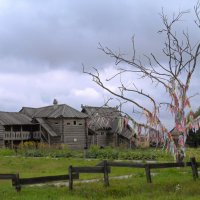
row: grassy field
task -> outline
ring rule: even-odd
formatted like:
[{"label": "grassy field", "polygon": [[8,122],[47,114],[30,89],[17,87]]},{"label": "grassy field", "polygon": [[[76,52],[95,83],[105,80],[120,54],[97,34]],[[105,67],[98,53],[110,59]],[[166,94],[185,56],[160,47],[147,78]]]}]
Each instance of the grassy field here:
[{"label": "grassy field", "polygon": [[[183,199],[200,199],[199,180],[193,181],[190,167],[186,168],[176,169],[169,169],[151,170],[155,173],[152,177],[153,184],[147,184],[144,169],[118,168],[112,168],[109,177],[112,177],[126,175],[132,175],[132,177],[125,179],[114,179],[110,178],[110,186],[107,188],[103,186],[103,174],[83,174],[80,178],[81,180],[90,179],[99,179],[99,182],[89,183],[74,183],[74,191],[69,191],[67,186],[62,186],[58,187],[53,185],[35,186],[23,186],[22,191],[18,194],[11,185],[11,181],[0,181],[0,199],[3,200],[15,199],[20,200],[31,200],[35,199],[39,200],[46,199],[58,200],[73,199],[125,199],[177,199],[175,200]],[[0,156],[0,173],[19,173],[21,177],[29,177],[53,175],[68,174],[68,165],[79,166],[94,166],[101,160],[93,159],[71,158],[34,158],[18,156],[18,157],[13,156],[13,157]],[[196,156],[198,161],[200,161],[198,158],[199,149],[194,150],[190,149],[188,152],[188,156]]]}]

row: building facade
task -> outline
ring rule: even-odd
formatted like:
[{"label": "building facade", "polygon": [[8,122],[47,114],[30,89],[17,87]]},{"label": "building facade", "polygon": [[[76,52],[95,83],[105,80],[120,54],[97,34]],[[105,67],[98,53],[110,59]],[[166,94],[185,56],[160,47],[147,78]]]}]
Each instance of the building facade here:
[{"label": "building facade", "polygon": [[44,142],[50,145],[59,144],[66,144],[71,149],[84,149],[87,145],[87,137],[88,131],[86,124],[87,115],[65,104],[55,104],[53,105],[39,108],[35,108],[23,107],[19,113],[7,112],[0,112],[0,146],[3,147],[4,146],[13,148],[23,142],[30,141]]},{"label": "building facade", "polygon": [[82,112],[88,115],[87,123],[88,131],[88,146],[95,145],[102,147],[109,146],[118,146],[123,145],[126,147],[130,148],[134,146],[135,141],[134,139],[132,130],[128,123],[128,121],[126,117],[122,116],[121,112],[116,108],[118,107],[98,107],[86,106],[82,106]]}]

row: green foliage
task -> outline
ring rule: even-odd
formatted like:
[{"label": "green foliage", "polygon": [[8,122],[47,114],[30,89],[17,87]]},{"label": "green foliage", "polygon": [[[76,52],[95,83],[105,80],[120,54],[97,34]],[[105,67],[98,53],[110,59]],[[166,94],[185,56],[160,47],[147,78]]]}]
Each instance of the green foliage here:
[{"label": "green foliage", "polygon": [[[188,199],[192,200],[196,200],[200,199],[199,180],[193,182],[191,170],[191,167],[172,169],[153,169],[151,170],[154,175],[152,175],[153,184],[147,184],[144,169],[126,168],[112,167],[111,172],[109,175],[110,179],[110,187],[103,187],[102,174],[81,174],[81,180],[94,179],[100,179],[100,181],[91,183],[80,183],[74,182],[74,191],[69,191],[67,187],[56,187],[52,185],[36,186],[23,186],[22,191],[18,194],[11,185],[11,181],[7,181],[0,180],[0,200],[7,200],[12,199],[21,200],[44,200],[48,199],[57,200],[72,200],[93,199],[97,200],[106,199],[111,199],[128,200],[137,199],[141,200],[146,199],[171,200],[175,199],[182,200]],[[99,160],[90,159],[64,158],[39,157],[41,158],[15,156],[11,157],[0,156],[1,173],[19,173],[21,178],[42,176],[67,174],[69,165],[76,166],[94,166],[101,161]],[[167,154],[161,150],[149,149],[142,149],[128,150],[116,149],[120,154],[133,151],[143,154],[148,155],[156,154],[156,157],[163,160],[168,161]],[[193,149],[189,148],[187,151],[188,155],[186,161],[188,161],[190,157],[196,157],[197,161],[200,161],[200,149]],[[111,177],[122,176],[125,175],[132,175],[132,177],[121,180],[113,179]],[[99,151],[99,148],[94,146],[93,150]]]},{"label": "green foliage", "polygon": [[200,129],[196,131],[196,132],[192,130],[189,131],[189,134],[187,138],[186,144],[190,146],[191,147],[198,147],[200,144]]},{"label": "green foliage", "polygon": [[126,149],[106,147],[102,149],[101,150],[98,146],[94,146],[94,144],[87,152],[86,157],[87,155],[87,158],[109,159],[131,160],[161,160],[165,159],[172,160],[172,156],[160,149],[153,149],[149,148],[145,149]]},{"label": "green foliage", "polygon": [[56,158],[61,157],[65,158],[72,157],[72,151],[65,145],[49,146],[48,144],[40,143],[28,142],[23,143],[25,144],[20,145],[19,149],[17,150],[17,154],[20,155],[27,157],[51,157]]},{"label": "green foliage", "polygon": [[[74,191],[69,191],[67,186],[54,186],[52,183],[41,186],[23,186],[21,192],[17,193],[11,184],[11,181],[0,181],[0,200],[8,200],[12,199],[21,200],[44,200],[48,199],[57,200],[81,200],[85,199],[90,200],[112,199],[119,200],[129,200],[136,199],[141,200],[145,199],[160,200],[175,200],[173,199],[183,200],[187,199],[194,200],[200,199],[200,193],[199,186],[200,180],[193,181],[191,172],[191,168],[187,167],[188,168],[174,169],[161,169],[158,171],[152,170],[152,172],[156,172],[152,179],[153,183],[147,184],[144,170],[130,168],[111,168],[110,181],[110,187],[103,187],[102,173],[99,177],[100,181],[90,183],[78,182],[80,183],[74,182]],[[39,176],[45,174],[41,174],[43,169],[52,175],[61,174],[66,174],[67,166],[71,164],[75,166],[85,165],[90,166],[95,165],[94,161],[77,160],[61,159],[51,159],[37,158],[39,159],[31,158],[19,158],[14,159],[12,168],[16,172],[17,168],[23,167],[23,172],[20,171],[20,177],[31,177],[38,176],[35,172],[40,173]],[[120,171],[121,169],[126,170],[130,169],[129,173],[133,177],[122,179],[113,179],[111,178],[113,174],[118,176],[128,174],[124,171]],[[5,167],[4,163],[12,158],[6,157],[0,157],[0,162]],[[89,174],[94,176],[90,178],[96,178],[97,174]],[[80,179],[85,180],[89,178],[85,176]],[[24,165],[25,161],[27,165],[25,169]],[[62,171],[60,170],[61,165],[63,166]],[[12,169],[9,165],[8,168]],[[189,171],[183,171],[187,169]],[[113,171],[117,171],[117,173]]]},{"label": "green foliage", "polygon": [[101,150],[98,146],[92,145],[90,149],[87,152],[86,157],[89,158],[107,159],[118,159],[118,154],[119,152],[117,150],[110,147],[106,147],[102,149]]},{"label": "green foliage", "polygon": [[14,150],[7,148],[0,148],[0,155],[3,156],[12,156],[16,155],[16,152]]},{"label": "green foliage", "polygon": [[200,163],[200,148],[188,148],[186,151],[186,160],[188,160],[192,157],[195,157],[198,163],[199,161]]},{"label": "green foliage", "polygon": [[81,158],[85,157],[86,158],[99,159],[118,160],[116,159],[125,160],[172,160],[172,159],[171,155],[160,149],[147,148],[145,149],[132,149],[118,148],[108,147],[102,148],[102,149],[97,146],[93,145],[87,150],[85,155],[83,151],[73,151],[71,150],[65,145],[49,146],[48,144],[40,143],[29,142],[25,142],[25,143],[20,145],[18,149],[16,151],[9,149],[0,149],[0,155],[5,156],[15,156],[15,155],[27,157],[41,157],[64,158],[68,158],[72,157],[77,158]]}]

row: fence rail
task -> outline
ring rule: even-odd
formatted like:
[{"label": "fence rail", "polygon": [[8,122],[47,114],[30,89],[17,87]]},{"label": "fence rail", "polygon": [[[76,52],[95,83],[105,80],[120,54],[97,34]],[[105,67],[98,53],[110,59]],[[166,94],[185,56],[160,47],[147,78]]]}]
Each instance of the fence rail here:
[{"label": "fence rail", "polygon": [[108,166],[108,162],[107,161],[103,161],[102,163],[101,161],[102,166],[88,167],[77,167],[69,166],[69,190],[72,190],[73,188],[73,173],[102,173],[104,174],[104,184],[105,186],[109,186],[109,179],[108,172],[109,174],[111,172],[111,168]]},{"label": "fence rail", "polygon": [[[49,176],[41,177],[25,178],[21,178],[20,179],[19,174],[0,174],[0,179],[7,180],[9,180],[9,178],[12,182],[12,187],[13,185],[18,192],[21,191],[21,185],[36,184],[44,183],[49,182],[58,181],[62,181],[69,180],[69,175],[65,175]],[[79,174],[75,173],[73,175],[72,173],[72,178],[75,179],[79,179]]]},{"label": "fence rail", "polygon": [[[148,163],[150,164],[145,163],[141,163],[123,162],[116,162],[108,161],[107,164],[108,166],[113,167],[123,167],[140,168],[144,168],[145,170],[147,182],[150,183],[152,182],[151,175],[151,169],[156,169],[173,168],[182,167],[186,167],[190,166],[192,170],[193,179],[196,180],[198,177],[198,167],[200,167],[200,162],[196,162],[196,159],[194,158],[190,158],[190,162],[172,163]],[[102,166],[103,165],[103,161],[96,165],[98,166]]]},{"label": "fence rail", "polygon": [[[27,178],[23,178],[19,179],[20,185],[32,184],[47,183],[45,182],[60,181],[69,180],[69,175],[59,175],[57,176],[51,176],[41,177]],[[79,179],[79,174],[73,174],[73,178],[75,179]]]},{"label": "fence rail", "polygon": [[195,181],[198,177],[198,167],[200,167],[200,162],[196,162],[196,158],[190,158],[190,162],[180,163],[141,163],[123,162],[103,161],[93,167],[89,166],[77,167],[69,166],[68,170],[69,174],[67,175],[49,176],[43,177],[23,178],[19,178],[19,174],[0,174],[0,179],[6,179],[4,180],[10,179],[12,180],[12,184],[18,192],[19,191],[21,190],[21,185],[34,184],[50,182],[55,181],[68,180],[69,182],[69,190],[73,190],[73,180],[75,179],[79,179],[79,174],[82,173],[102,173],[104,176],[104,184],[105,186],[109,186],[109,178],[108,174],[111,173],[111,167],[122,167],[139,168],[143,168],[145,171],[147,182],[147,183],[151,183],[152,182],[151,173],[151,169],[175,168],[186,167],[191,167],[192,171],[192,176]]}]

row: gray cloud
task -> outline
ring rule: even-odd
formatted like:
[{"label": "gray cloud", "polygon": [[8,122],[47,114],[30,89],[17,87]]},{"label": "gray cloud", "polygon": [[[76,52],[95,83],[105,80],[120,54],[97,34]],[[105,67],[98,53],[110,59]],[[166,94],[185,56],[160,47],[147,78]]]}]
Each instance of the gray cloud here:
[{"label": "gray cloud", "polygon": [[[196,1],[190,1],[190,2],[178,0],[174,1],[159,1],[155,0],[151,1],[133,1],[129,0],[123,1],[104,1],[106,0],[98,1],[87,0],[83,1],[68,1],[62,0],[58,1],[52,0],[35,1],[31,0],[28,1],[22,0],[17,1],[9,0],[7,1],[2,1],[0,8],[0,21],[1,25],[0,30],[0,59],[9,61],[0,69],[9,70],[15,70],[15,66],[11,61],[15,60],[16,66],[19,62],[18,71],[24,71],[24,67],[20,67],[21,60],[27,63],[28,70],[33,71],[47,66],[50,68],[67,68],[80,70],[82,62],[90,66],[97,66],[105,64],[111,60],[101,53],[97,48],[99,42],[116,50],[120,49],[129,55],[131,54],[131,38],[134,33],[136,37],[136,43],[139,53],[156,52],[160,57],[159,42],[159,37],[155,32],[161,28],[161,21],[158,14],[163,6],[168,13],[179,10],[191,9]],[[199,34],[191,32],[192,36],[197,37]],[[190,17],[188,24],[192,23]]]},{"label": "gray cloud", "polygon": [[[91,105],[103,105],[104,99],[110,95],[104,92],[93,83],[88,76],[82,74],[81,63],[84,63],[88,69],[92,66],[108,69],[114,61],[105,55],[97,48],[99,42],[103,45],[124,52],[127,56],[131,56],[132,52],[131,37],[135,34],[136,46],[139,55],[152,52],[164,63],[165,59],[161,53],[162,43],[163,37],[156,33],[163,27],[159,15],[163,6],[165,13],[172,17],[172,12],[177,12],[180,10],[192,10],[197,0],[150,0],[142,0],[138,1],[134,0],[83,0],[85,1],[77,0],[44,0],[40,1],[30,0],[0,0],[0,95],[0,110],[4,110],[13,111],[18,110],[23,106],[43,106],[52,103],[53,98],[57,98],[60,103],[67,103],[79,109],[81,103]],[[184,20],[179,23],[176,29],[178,34],[187,27],[193,41],[199,40],[199,33],[194,24],[194,14],[184,15]],[[191,94],[199,91],[199,72],[197,69],[192,85]],[[156,96],[156,99],[161,100],[162,96],[158,95],[156,90],[150,89],[151,93]],[[143,84],[144,89],[149,90],[148,84]],[[194,107],[198,107],[198,102],[193,100]],[[108,74],[114,72],[112,67]],[[164,119],[168,120],[165,114]]]}]

